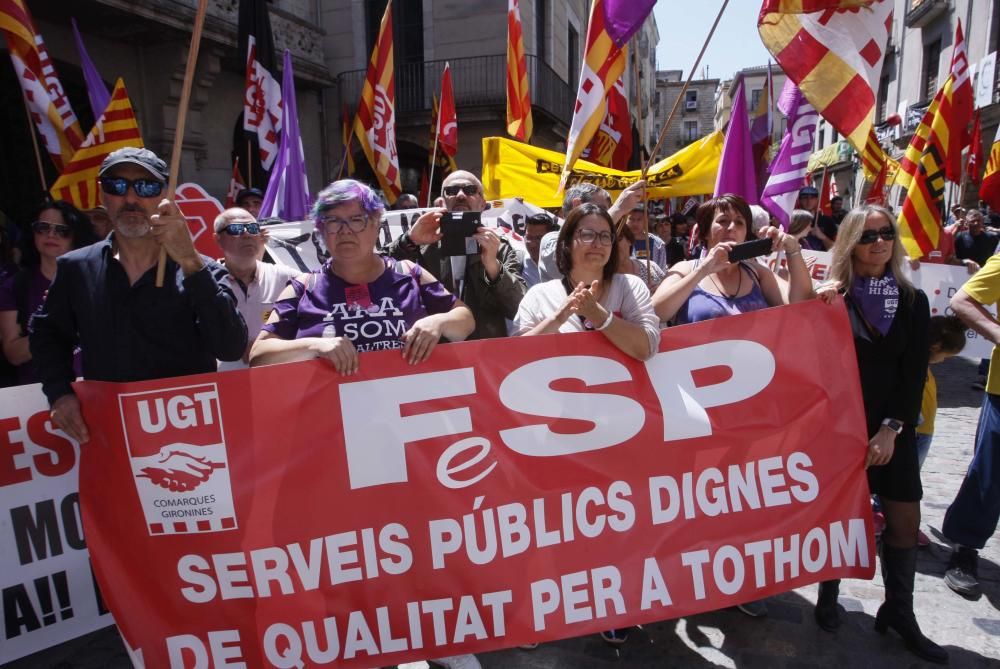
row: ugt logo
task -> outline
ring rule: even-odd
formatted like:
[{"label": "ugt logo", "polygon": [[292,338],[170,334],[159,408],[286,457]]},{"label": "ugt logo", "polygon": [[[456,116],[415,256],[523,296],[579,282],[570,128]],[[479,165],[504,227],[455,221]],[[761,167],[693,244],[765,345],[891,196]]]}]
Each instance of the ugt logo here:
[{"label": "ugt logo", "polygon": [[150,534],[192,533],[222,531],[236,528],[236,517],[233,503],[228,461],[217,386],[211,383],[191,386],[119,395],[120,413],[135,484]]}]

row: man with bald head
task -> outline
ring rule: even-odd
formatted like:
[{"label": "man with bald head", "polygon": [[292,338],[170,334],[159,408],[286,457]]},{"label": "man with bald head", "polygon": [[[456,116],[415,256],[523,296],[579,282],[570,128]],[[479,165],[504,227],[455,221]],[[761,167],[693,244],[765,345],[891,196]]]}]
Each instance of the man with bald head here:
[{"label": "man with bald head", "polygon": [[[527,289],[521,274],[522,268],[516,253],[507,241],[501,238],[496,229],[480,226],[472,238],[477,242],[478,251],[456,259],[442,254],[440,225],[441,211],[435,215],[423,216],[410,229],[388,246],[387,253],[397,259],[417,262],[437,277],[472,309],[476,322],[476,328],[469,339],[476,339],[507,336],[506,319],[514,319],[519,304]],[[481,212],[487,207],[481,182],[474,174],[466,171],[454,171],[445,178],[441,188],[445,212]],[[452,267],[460,267],[463,259],[466,268],[456,277]]]}]

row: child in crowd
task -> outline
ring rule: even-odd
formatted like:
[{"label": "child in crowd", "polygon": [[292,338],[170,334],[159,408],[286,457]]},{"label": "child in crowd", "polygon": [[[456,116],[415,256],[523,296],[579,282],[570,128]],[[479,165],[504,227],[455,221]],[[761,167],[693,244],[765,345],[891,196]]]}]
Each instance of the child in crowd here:
[{"label": "child in crowd", "polygon": [[[966,341],[966,327],[956,316],[935,316],[930,319],[929,329],[930,337],[930,354],[929,363],[921,407],[921,421],[916,429],[916,444],[919,466],[922,467],[929,451],[933,435],[935,419],[938,404],[936,380],[931,370],[930,366],[960,353],[964,348]],[[923,531],[918,531],[918,546],[929,546],[930,540]]]}]

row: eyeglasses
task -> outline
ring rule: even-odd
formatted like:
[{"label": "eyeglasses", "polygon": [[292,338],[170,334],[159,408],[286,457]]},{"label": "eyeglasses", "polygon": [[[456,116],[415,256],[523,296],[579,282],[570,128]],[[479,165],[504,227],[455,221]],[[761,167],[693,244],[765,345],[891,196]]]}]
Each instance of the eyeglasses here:
[{"label": "eyeglasses", "polygon": [[479,195],[480,191],[478,186],[474,184],[457,184],[443,187],[442,191],[445,196],[449,197],[453,197],[457,196],[459,192],[463,192],[466,196],[470,197]]},{"label": "eyeglasses", "polygon": [[868,245],[874,243],[880,238],[886,241],[893,241],[897,235],[892,226],[886,226],[878,230],[865,230],[861,235],[858,241],[858,244],[863,245]]},{"label": "eyeglasses", "polygon": [[599,245],[604,246],[611,246],[613,242],[613,235],[609,232],[605,231],[600,233],[587,229],[583,229],[576,233],[575,238],[582,243],[592,245],[599,240]]},{"label": "eyeglasses", "polygon": [[103,177],[99,180],[104,193],[121,197],[125,196],[130,185],[138,197],[145,198],[150,198],[159,196],[162,193],[164,186],[163,182],[151,179],[139,179],[131,180],[121,177]]},{"label": "eyeglasses", "polygon": [[325,234],[338,234],[342,232],[345,226],[353,233],[359,233],[363,231],[367,228],[369,221],[366,216],[359,214],[346,219],[341,218],[334,216],[323,216],[318,221],[324,226]]},{"label": "eyeglasses", "polygon": [[260,232],[260,227],[258,223],[254,222],[247,223],[229,223],[223,230],[225,233],[231,236],[241,236],[244,232],[250,235],[258,235]]},{"label": "eyeglasses", "polygon": [[72,237],[72,228],[64,224],[54,224],[41,221],[37,221],[32,223],[30,227],[34,233],[41,235],[47,234],[51,232],[57,236],[68,239]]}]

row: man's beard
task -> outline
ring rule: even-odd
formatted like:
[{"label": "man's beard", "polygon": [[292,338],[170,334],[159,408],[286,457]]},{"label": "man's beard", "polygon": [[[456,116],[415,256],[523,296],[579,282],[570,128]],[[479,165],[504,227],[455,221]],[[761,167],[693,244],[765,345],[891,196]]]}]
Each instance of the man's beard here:
[{"label": "man's beard", "polygon": [[[139,208],[132,206],[128,206],[118,212],[118,219],[115,223],[115,229],[116,233],[123,237],[135,239],[143,237],[149,234],[151,227],[146,212]],[[131,216],[127,216],[128,213],[139,214],[143,217],[140,221]]]}]

